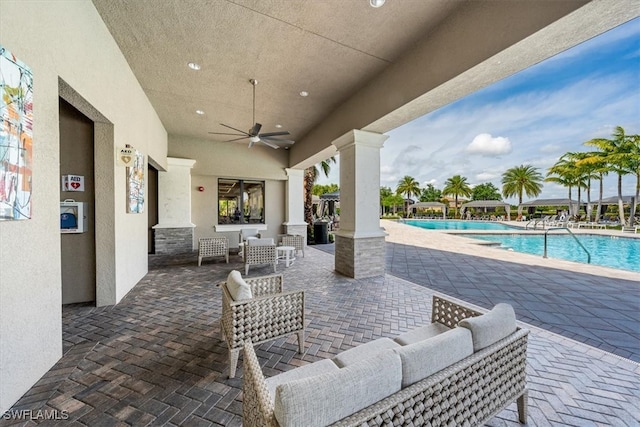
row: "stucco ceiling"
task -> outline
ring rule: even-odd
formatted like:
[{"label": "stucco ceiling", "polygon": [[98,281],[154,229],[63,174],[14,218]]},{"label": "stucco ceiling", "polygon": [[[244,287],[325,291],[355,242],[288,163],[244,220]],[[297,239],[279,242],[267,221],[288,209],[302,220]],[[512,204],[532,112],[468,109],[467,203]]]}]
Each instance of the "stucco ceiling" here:
[{"label": "stucco ceiling", "polygon": [[[434,108],[435,103],[416,102],[421,97],[520,42],[589,3],[581,0],[537,1],[388,0],[381,8],[372,8],[366,0],[92,0],[116,41],[169,134],[213,140],[225,140],[208,132],[227,132],[220,122],[247,131],[253,124],[251,79],[256,79],[256,121],[263,124],[262,132],[278,131],[276,124],[289,131],[296,143],[291,149],[291,165],[303,162],[329,146],[333,140],[352,127],[384,132]],[[573,25],[587,28],[562,40],[552,37],[532,51],[531,44],[522,47],[523,60],[499,71],[488,70],[492,78],[479,78],[481,71],[469,77],[470,85],[455,84],[437,103],[444,103],[542,59],[623,21],[628,17],[600,18],[611,2],[595,1],[600,6],[587,8],[590,19],[606,21],[602,28],[575,19]],[[189,61],[201,65],[199,72],[188,69]],[[308,91],[309,97],[300,97],[300,91]],[[625,15],[623,6],[617,6],[620,15]],[[407,104],[407,113],[397,114]],[[204,115],[195,114],[195,110],[204,110]],[[617,5],[634,3],[621,0]]]}]

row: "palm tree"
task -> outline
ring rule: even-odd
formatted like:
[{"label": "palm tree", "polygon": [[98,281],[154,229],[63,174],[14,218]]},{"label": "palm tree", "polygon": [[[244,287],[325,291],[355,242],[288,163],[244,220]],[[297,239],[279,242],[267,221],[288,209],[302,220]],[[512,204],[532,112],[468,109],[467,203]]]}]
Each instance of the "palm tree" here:
[{"label": "palm tree", "polygon": [[312,197],[314,184],[320,175],[320,170],[328,177],[331,168],[330,163],[336,163],[335,157],[332,157],[319,163],[320,168],[319,170],[317,165],[305,169],[304,182],[305,197],[304,212],[305,222],[307,222],[307,232],[308,236],[311,236],[313,228],[313,202]]},{"label": "palm tree", "polygon": [[[405,195],[407,199],[411,198],[413,196],[420,196],[421,190],[418,183],[413,177],[409,176],[404,176],[398,183],[396,190],[396,193],[400,195]],[[408,201],[405,201],[405,217],[408,217]]]},{"label": "palm tree", "polygon": [[[587,192],[587,218],[590,222],[592,218],[591,214],[592,212],[591,201],[591,179],[601,179],[601,175],[598,173],[596,164],[586,163],[582,161],[591,155],[591,153],[585,152],[569,152],[565,154],[574,162],[574,164],[578,175],[582,177],[586,185],[585,187]],[[580,207],[580,199],[579,197],[578,202]]]},{"label": "palm tree", "polygon": [[[582,160],[587,163],[606,162],[606,171],[618,174],[618,202],[620,222],[624,227],[625,222],[624,211],[624,204],[622,196],[622,177],[627,174],[632,173],[637,176],[636,197],[636,201],[640,191],[640,148],[638,147],[640,138],[638,135],[626,135],[624,129],[620,126],[616,126],[611,139],[601,138],[593,139],[584,143],[585,145],[595,147],[600,150],[600,154]],[[635,212],[635,205],[631,210]]]},{"label": "palm tree", "polygon": [[530,197],[536,197],[542,192],[542,184],[543,178],[538,169],[530,165],[520,165],[506,170],[502,175],[502,192],[505,198],[518,196],[518,214],[521,215],[521,207],[523,199],[523,193]]},{"label": "palm tree", "polygon": [[[565,153],[555,164],[548,169],[547,177],[545,181],[550,182],[554,182],[568,188],[569,206],[569,215],[577,216],[580,208],[581,200],[581,189],[586,187],[585,178],[577,165],[577,161],[570,155],[573,153]],[[577,207],[574,209],[572,201],[572,188],[577,186],[578,194],[578,200]]]},{"label": "palm tree", "polygon": [[455,199],[455,210],[454,217],[457,217],[458,211],[458,196],[462,196],[469,197],[472,195],[472,190],[467,182],[467,178],[459,175],[456,175],[446,180],[445,182],[445,186],[442,191],[443,195],[453,195]]}]

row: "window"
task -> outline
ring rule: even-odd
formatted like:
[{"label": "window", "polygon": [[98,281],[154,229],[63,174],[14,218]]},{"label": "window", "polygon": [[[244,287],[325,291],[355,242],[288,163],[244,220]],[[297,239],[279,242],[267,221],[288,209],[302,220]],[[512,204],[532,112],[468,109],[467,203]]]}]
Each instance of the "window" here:
[{"label": "window", "polygon": [[233,179],[220,178],[218,182],[218,224],[265,224],[264,207],[264,181],[237,180]]}]

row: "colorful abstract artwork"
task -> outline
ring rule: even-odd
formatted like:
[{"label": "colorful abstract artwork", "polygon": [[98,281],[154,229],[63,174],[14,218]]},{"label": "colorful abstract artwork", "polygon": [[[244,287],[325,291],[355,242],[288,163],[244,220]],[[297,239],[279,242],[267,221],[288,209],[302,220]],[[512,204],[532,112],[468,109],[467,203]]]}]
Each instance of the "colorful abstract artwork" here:
[{"label": "colorful abstract artwork", "polygon": [[135,150],[133,158],[133,165],[126,168],[127,178],[127,213],[143,213],[144,211],[145,190],[144,186],[145,172],[145,158],[144,154],[136,150]]},{"label": "colorful abstract artwork", "polygon": [[32,113],[33,85],[33,77],[31,69],[19,60],[0,44],[0,216],[0,220],[22,220],[31,218],[32,166],[32,133],[33,117]]}]

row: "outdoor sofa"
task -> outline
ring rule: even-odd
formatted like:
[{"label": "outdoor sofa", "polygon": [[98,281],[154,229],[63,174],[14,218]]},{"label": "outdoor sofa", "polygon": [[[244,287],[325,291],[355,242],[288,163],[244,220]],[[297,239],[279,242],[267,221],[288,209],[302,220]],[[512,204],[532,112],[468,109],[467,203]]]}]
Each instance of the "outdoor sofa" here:
[{"label": "outdoor sofa", "polygon": [[243,423],[244,427],[335,426],[381,426],[417,425],[474,426],[483,424],[513,402],[517,401],[519,422],[526,423],[527,392],[525,374],[528,331],[517,326],[513,309],[509,304],[498,304],[486,315],[434,295],[433,302],[432,323],[394,338],[381,338],[345,351],[330,359],[325,359],[264,379],[252,342],[246,342],[244,348],[243,397]]}]

